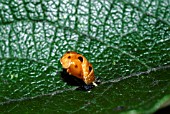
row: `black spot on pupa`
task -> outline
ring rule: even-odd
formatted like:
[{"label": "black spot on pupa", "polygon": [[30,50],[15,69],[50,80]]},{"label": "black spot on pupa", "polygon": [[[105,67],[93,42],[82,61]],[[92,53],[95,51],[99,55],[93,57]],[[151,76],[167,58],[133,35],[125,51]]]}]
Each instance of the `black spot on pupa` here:
[{"label": "black spot on pupa", "polygon": [[89,66],[89,70],[91,73],[92,68],[93,67]]},{"label": "black spot on pupa", "polygon": [[70,53],[70,51],[69,51],[65,53]]},{"label": "black spot on pupa", "polygon": [[68,56],[68,59],[72,58],[70,57],[72,56]]},{"label": "black spot on pupa", "polygon": [[83,62],[83,58],[80,56],[77,58],[82,62]]},{"label": "black spot on pupa", "polygon": [[77,64],[76,66],[75,64],[75,68],[78,68]]}]

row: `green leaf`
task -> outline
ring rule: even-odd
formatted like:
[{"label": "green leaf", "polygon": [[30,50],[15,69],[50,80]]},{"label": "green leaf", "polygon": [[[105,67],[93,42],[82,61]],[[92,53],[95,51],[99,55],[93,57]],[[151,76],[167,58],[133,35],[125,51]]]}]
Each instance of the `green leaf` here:
[{"label": "green leaf", "polygon": [[[170,100],[170,23],[170,4],[169,0],[142,0],[138,1],[128,0],[114,0],[110,1],[100,0],[77,0],[73,1],[65,0],[54,1],[50,0],[46,1],[38,0],[28,1],[30,0],[1,0],[0,3],[0,88],[0,112],[5,113],[94,113],[152,113],[159,109],[163,104]],[[59,59],[65,52],[70,50],[75,51],[84,55],[93,65],[95,72],[95,76],[99,78],[101,82],[98,86],[92,89],[91,92],[77,91],[75,87],[68,85],[60,79],[61,66]]]}]

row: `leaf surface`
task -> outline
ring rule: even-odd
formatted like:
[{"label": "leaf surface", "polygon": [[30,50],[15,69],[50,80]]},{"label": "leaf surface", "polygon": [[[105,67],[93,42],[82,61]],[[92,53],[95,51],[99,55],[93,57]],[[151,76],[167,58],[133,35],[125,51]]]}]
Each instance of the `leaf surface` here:
[{"label": "leaf surface", "polygon": [[[136,1],[130,0],[120,1],[116,0],[114,1],[96,0],[54,1],[50,0],[46,1],[37,0],[35,1],[21,0],[23,1],[14,0],[8,1],[2,0],[0,3],[0,86],[0,111],[6,113],[8,112],[13,113],[77,113],[129,113],[133,112],[138,113],[151,113],[155,111],[170,99],[170,22],[170,2],[167,0],[144,0]],[[67,51],[75,51],[82,54],[92,63],[95,70],[95,76],[99,78],[102,83],[97,87],[93,88],[90,93],[82,91],[76,91],[74,87],[70,86],[63,82],[60,78],[61,65],[58,59]]]}]

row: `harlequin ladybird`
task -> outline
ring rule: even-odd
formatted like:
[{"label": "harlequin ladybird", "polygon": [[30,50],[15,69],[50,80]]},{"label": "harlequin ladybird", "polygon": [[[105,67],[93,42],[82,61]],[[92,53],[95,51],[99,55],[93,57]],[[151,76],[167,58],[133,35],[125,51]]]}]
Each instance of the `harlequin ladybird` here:
[{"label": "harlequin ladybird", "polygon": [[62,65],[63,69],[65,69],[68,74],[74,76],[79,79],[83,80],[83,82],[87,85],[94,84],[92,85],[97,86],[97,83],[96,85],[95,80],[94,71],[91,63],[89,63],[87,59],[82,55],[73,51],[69,51],[67,52],[61,57],[60,61]]}]

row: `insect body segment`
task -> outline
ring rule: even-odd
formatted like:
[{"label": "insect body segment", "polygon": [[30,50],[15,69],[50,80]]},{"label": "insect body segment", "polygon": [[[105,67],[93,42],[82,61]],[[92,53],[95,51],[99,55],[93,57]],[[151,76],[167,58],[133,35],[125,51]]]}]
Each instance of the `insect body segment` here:
[{"label": "insect body segment", "polygon": [[[90,64],[86,58],[82,55],[72,51],[68,51],[70,52],[66,52],[61,58],[60,61],[62,65],[63,68],[66,69],[70,76],[71,75],[72,75],[78,78],[83,80],[85,83],[86,84],[88,85],[94,83],[95,79],[94,72],[92,65],[93,64]],[[97,85],[95,84],[94,84],[95,86]]]}]

